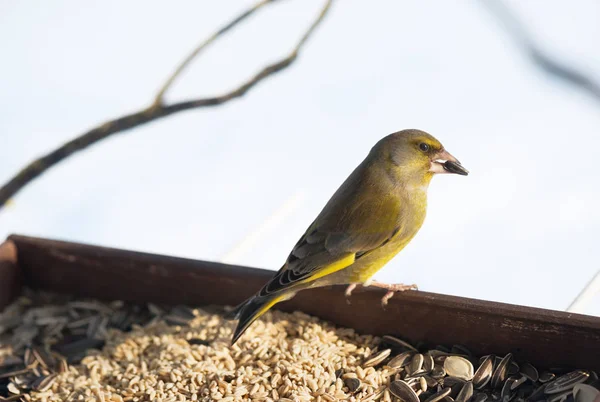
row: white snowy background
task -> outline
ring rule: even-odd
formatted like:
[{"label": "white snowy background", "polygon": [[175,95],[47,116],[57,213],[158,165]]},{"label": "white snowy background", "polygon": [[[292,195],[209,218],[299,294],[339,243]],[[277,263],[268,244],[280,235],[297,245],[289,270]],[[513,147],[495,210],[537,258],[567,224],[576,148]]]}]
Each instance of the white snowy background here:
[{"label": "white snowy background", "polygon": [[[422,290],[561,310],[565,310],[600,268],[600,182],[598,178],[600,141],[600,103],[584,92],[544,74],[528,60],[499,23],[479,2],[338,0],[293,67],[258,86],[245,97],[216,108],[189,111],[117,135],[65,161],[25,189],[0,214],[0,238],[17,233],[179,256],[279,269],[288,252],[337,187],[381,137],[407,127],[430,131],[472,172],[469,177],[437,176],[430,187],[429,210],[425,225],[413,242],[375,277],[380,281],[417,283]],[[99,123],[146,106],[173,69],[200,41],[251,3],[247,0],[211,1],[57,1],[0,1],[0,182],[4,182],[25,163]],[[168,94],[169,100],[217,94],[229,89],[289,51],[321,7],[322,0],[288,0],[267,7],[241,27],[215,44],[185,73]],[[600,80],[600,2],[593,0],[570,2],[540,0],[508,2],[545,50]],[[585,314],[600,315],[600,293],[580,310]]]}]

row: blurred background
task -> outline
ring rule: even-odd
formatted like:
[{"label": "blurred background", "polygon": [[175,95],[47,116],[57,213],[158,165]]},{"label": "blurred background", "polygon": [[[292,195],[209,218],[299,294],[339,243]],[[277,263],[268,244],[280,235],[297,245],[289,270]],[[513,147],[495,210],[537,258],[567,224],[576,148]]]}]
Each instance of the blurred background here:
[{"label": "blurred background", "polygon": [[[21,191],[0,213],[0,238],[16,233],[278,270],[294,244],[340,184],[382,136],[406,128],[419,128],[434,134],[472,173],[467,177],[437,176],[430,186],[428,216],[422,229],[410,245],[375,276],[379,281],[417,283],[421,290],[562,310],[566,310],[599,271],[600,195],[597,152],[600,147],[600,98],[539,68],[530,58],[500,17],[483,1],[450,2],[337,0],[292,67],[262,82],[242,98],[216,107],[186,111],[116,135],[64,161]],[[177,65],[201,41],[253,3],[249,1],[101,1],[56,0],[52,2],[0,1],[0,110],[0,184],[5,182],[29,161],[103,122],[147,106]],[[189,67],[166,95],[168,101],[215,95],[229,90],[290,51],[322,7],[323,0],[287,0],[265,7],[234,31],[220,39]],[[519,19],[538,48],[596,81],[600,80],[600,1],[515,0],[504,3]],[[600,316],[600,295],[591,285],[575,311]]]}]

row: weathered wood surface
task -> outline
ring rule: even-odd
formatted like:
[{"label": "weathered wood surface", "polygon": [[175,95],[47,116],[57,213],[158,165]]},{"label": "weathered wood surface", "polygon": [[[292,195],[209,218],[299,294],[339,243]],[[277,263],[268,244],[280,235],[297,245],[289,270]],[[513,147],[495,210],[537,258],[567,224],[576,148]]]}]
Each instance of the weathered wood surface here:
[{"label": "weathered wood surface", "polygon": [[17,264],[17,250],[15,245],[12,241],[7,241],[0,244],[0,309],[14,299],[18,293],[21,285],[20,280],[20,273]]},{"label": "weathered wood surface", "polygon": [[[348,305],[341,286],[300,292],[294,299],[278,305],[283,311],[301,310],[343,326],[352,327],[363,333],[380,334],[394,334],[412,342],[423,341],[432,344],[464,344],[478,354],[513,352],[519,360],[527,360],[542,367],[568,366],[600,370],[600,318],[574,314],[423,292],[407,292],[393,296],[385,310],[379,304],[384,292],[378,289],[356,290]],[[17,246],[18,264],[26,285],[30,287],[106,299],[117,299],[130,301],[198,305],[208,304],[235,305],[258,290],[274,272],[270,271],[229,265],[19,236],[8,238]],[[4,291],[6,284],[0,283],[0,292]]]}]

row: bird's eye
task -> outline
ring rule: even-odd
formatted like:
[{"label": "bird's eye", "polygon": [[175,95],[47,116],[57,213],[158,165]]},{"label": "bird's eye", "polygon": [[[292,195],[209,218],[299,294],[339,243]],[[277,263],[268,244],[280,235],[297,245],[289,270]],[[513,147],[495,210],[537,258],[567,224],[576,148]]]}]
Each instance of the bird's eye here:
[{"label": "bird's eye", "polygon": [[420,149],[424,152],[428,152],[430,150],[430,146],[429,145],[425,143],[421,143],[419,146]]}]

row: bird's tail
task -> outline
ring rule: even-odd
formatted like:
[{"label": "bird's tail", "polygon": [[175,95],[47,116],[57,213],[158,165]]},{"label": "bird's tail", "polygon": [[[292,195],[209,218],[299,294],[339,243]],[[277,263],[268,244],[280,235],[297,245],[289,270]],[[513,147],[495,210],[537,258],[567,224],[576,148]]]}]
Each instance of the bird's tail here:
[{"label": "bird's tail", "polygon": [[231,345],[235,344],[235,343],[252,323],[266,312],[272,307],[279,302],[287,299],[286,295],[280,295],[266,296],[254,296],[238,306],[227,315],[240,319],[232,337]]},{"label": "bird's tail", "polygon": [[236,306],[235,308],[228,312],[224,314],[224,318],[227,320],[236,320],[240,318],[241,311],[242,311],[246,304],[248,304],[250,300],[251,300],[255,297],[253,296],[252,296]]}]

